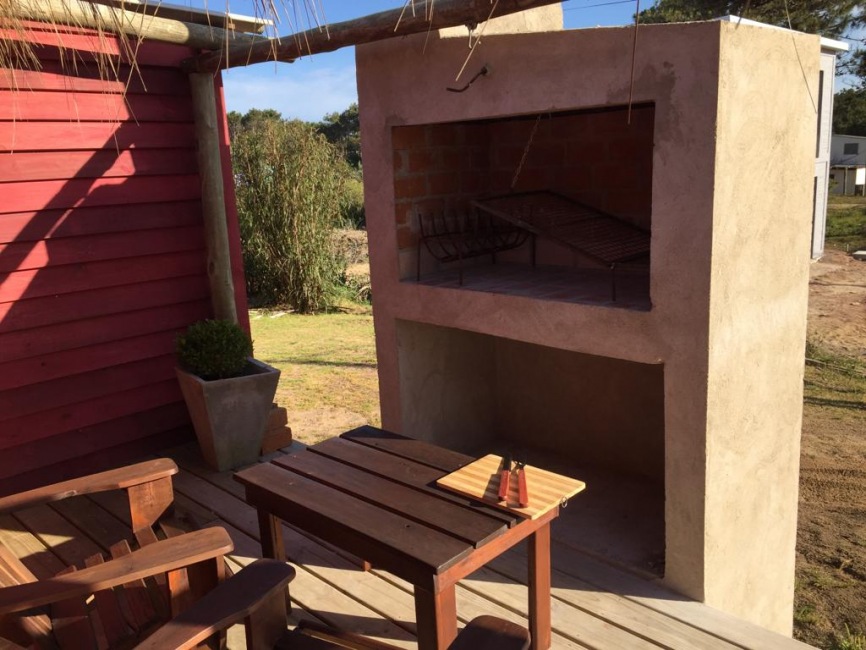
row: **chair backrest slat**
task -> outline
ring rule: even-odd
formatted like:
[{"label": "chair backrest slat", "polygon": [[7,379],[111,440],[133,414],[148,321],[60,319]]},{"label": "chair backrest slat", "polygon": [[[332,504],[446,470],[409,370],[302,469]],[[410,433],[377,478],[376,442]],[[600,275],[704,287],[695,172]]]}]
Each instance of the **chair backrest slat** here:
[{"label": "chair backrest slat", "polygon": [[[98,591],[94,593],[94,607],[96,614],[91,618],[95,620],[96,637],[103,636],[109,647],[116,647],[122,641],[131,637],[133,633],[132,629],[125,621],[118,600],[118,594],[112,589]],[[99,553],[85,559],[85,565],[89,567],[104,563],[104,558]]]},{"label": "chair backrest slat", "polygon": [[[122,588],[116,589],[119,597],[120,608],[128,624],[138,633],[150,627],[158,618],[157,613],[149,596],[143,580],[136,580],[124,584]],[[111,556],[116,559],[133,553],[128,543],[124,540],[115,544],[110,548]]]},{"label": "chair backrest slat", "polygon": [[[55,639],[62,650],[95,650],[97,646],[93,630],[91,626],[87,605],[83,598],[71,598],[53,604],[50,608],[51,624]],[[58,574],[59,577],[76,571],[75,567],[69,567]]]}]

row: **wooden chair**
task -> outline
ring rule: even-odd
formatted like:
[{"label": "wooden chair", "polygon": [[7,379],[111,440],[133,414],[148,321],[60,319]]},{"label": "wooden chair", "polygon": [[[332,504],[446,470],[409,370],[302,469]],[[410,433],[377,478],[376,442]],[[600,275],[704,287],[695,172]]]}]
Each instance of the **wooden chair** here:
[{"label": "wooden chair", "polygon": [[[287,586],[296,573],[290,565],[273,559],[259,559],[225,581],[224,555],[234,548],[224,528],[209,528],[181,534],[175,524],[165,519],[170,514],[173,495],[170,478],[178,469],[171,460],[157,460],[61,483],[0,499],[0,514],[80,495],[122,489],[128,493],[131,520],[138,548],[122,543],[112,548],[113,559],[105,561],[99,556],[88,558],[83,568],[72,567],[53,578],[39,580],[10,552],[0,544],[0,650],[18,650],[22,648],[130,648],[141,639],[138,650],[191,649],[203,643],[218,644],[229,625],[244,623],[248,650],[330,650],[340,648],[363,650],[395,650],[391,646],[360,636],[306,623],[289,632],[286,628]],[[449,650],[528,650],[530,636],[525,629],[494,617],[481,617],[471,622],[458,636]],[[158,541],[154,528],[158,524],[169,537]]]},{"label": "wooden chair", "polygon": [[186,533],[171,519],[173,499],[172,476],[179,471],[172,460],[159,459],[48,486],[0,499],[0,515],[74,496],[122,489],[128,496],[130,520],[135,539],[114,544],[107,559],[97,555],[87,558],[82,566],[69,568],[52,578],[40,580],[12,553],[0,544],[0,648],[19,646],[45,648],[128,648],[144,636],[183,611],[224,580],[226,570],[223,556],[234,548],[225,529],[214,527]]},{"label": "wooden chair", "polygon": [[[146,639],[136,650],[163,650],[167,648],[182,650],[195,647],[231,625],[244,623],[248,650],[338,650],[344,648],[359,650],[396,650],[394,646],[358,635],[304,622],[292,631],[286,630],[286,587],[295,575],[294,569],[285,562],[260,558],[207,594],[191,607]],[[524,628],[493,616],[481,616],[470,622],[458,635],[448,650],[527,650],[530,645],[529,632]]]}]

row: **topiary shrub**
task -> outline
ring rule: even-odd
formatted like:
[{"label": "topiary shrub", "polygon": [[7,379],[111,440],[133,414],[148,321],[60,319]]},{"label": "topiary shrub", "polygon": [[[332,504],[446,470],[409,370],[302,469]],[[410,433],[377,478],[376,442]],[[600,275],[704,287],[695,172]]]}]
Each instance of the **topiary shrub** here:
[{"label": "topiary shrub", "polygon": [[222,379],[237,376],[243,373],[247,360],[252,354],[252,345],[249,336],[234,322],[223,320],[204,320],[193,324],[176,339],[176,355],[180,367],[186,371],[206,380]]}]

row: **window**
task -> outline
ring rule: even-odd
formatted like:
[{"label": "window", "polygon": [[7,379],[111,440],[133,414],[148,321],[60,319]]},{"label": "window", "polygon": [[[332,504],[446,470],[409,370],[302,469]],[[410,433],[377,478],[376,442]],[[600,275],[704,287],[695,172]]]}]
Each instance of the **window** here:
[{"label": "window", "polygon": [[858,155],[859,151],[859,143],[845,143],[844,146],[844,152],[843,150],[844,155]]}]

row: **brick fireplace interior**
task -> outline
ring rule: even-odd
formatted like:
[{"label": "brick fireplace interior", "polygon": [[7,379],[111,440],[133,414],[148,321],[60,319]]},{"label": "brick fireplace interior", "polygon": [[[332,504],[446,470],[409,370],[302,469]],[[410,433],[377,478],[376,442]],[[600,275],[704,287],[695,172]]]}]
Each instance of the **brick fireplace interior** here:
[{"label": "brick fireplace interior", "polygon": [[[393,127],[392,132],[397,239],[401,257],[401,279],[439,286],[461,284],[455,267],[464,267],[464,289],[529,295],[545,299],[606,304],[633,309],[650,309],[648,236],[651,230],[653,130],[655,110],[652,103],[635,106],[549,113],[450,123]],[[448,250],[455,231],[472,230],[481,218],[484,228],[495,228],[498,234],[513,225],[478,208],[474,201],[491,197],[526,196],[522,208],[505,208],[518,218],[536,208],[532,198],[537,192],[550,193],[602,213],[627,234],[644,235],[646,254],[620,251],[616,233],[606,238],[601,257],[594,250],[571,246],[558,237],[539,234],[521,239],[513,232],[509,236],[517,248],[500,248],[496,255],[477,252],[496,247],[483,232],[463,250],[476,250],[460,261],[442,260],[441,249]],[[585,222],[579,238],[585,241],[587,230],[600,227]],[[429,238],[431,231],[450,231],[447,237]]]}]

